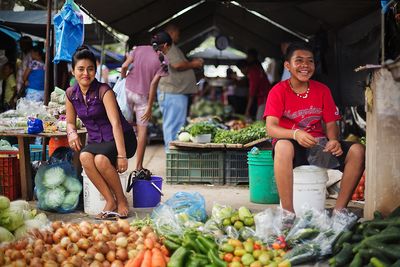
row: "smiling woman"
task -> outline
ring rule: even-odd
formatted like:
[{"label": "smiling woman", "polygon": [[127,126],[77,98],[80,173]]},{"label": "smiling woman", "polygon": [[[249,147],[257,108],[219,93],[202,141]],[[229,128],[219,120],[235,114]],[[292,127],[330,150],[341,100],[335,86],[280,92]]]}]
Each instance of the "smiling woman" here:
[{"label": "smiling woman", "polygon": [[[106,201],[103,211],[96,218],[98,219],[115,218],[117,217],[122,218],[127,216],[129,208],[120,181],[118,173],[125,172],[128,167],[128,163],[127,159],[134,156],[136,149],[136,137],[132,128],[123,116],[115,98],[113,91],[107,84],[98,82],[95,78],[96,68],[96,60],[94,55],[86,46],[82,46],[74,53],[72,64],[72,72],[77,82],[75,86],[68,88],[66,93],[67,97],[66,102],[67,129],[68,141],[72,149],[80,153],[80,161],[85,172],[91,181],[103,196]],[[76,130],[76,118],[79,117],[85,125],[88,133],[88,144],[84,147],[77,135]]]}]

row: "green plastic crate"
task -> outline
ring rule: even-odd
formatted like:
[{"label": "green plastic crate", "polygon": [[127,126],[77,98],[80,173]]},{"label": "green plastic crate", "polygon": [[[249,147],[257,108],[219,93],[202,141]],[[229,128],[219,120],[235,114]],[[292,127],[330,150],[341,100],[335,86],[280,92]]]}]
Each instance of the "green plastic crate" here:
[{"label": "green plastic crate", "polygon": [[231,151],[227,150],[225,154],[225,166],[224,171],[225,183],[229,185],[240,185],[249,184],[248,165],[247,160],[247,156],[248,150],[242,151]]},{"label": "green plastic crate", "polygon": [[167,153],[166,168],[166,177],[167,183],[174,184],[192,183],[211,184],[220,185],[224,184],[224,152],[207,152],[189,151],[171,150]]}]

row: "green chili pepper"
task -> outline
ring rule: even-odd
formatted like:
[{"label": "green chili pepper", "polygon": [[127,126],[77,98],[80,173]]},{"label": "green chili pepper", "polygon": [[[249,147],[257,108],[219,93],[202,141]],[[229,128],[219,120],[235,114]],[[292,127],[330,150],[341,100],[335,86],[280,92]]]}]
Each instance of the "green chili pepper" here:
[{"label": "green chili pepper", "polygon": [[175,251],[181,247],[181,245],[169,240],[165,240],[164,243],[164,244],[170,252],[174,252]]},{"label": "green chili pepper", "polygon": [[208,249],[204,247],[202,243],[197,239],[195,240],[194,241],[201,253],[206,254],[207,254],[208,250]]},{"label": "green chili pepper", "polygon": [[181,244],[182,242],[182,240],[176,235],[166,235],[166,237],[165,235],[166,239],[178,244]]},{"label": "green chili pepper", "polygon": [[216,251],[214,250],[209,250],[208,254],[207,254],[209,258],[212,263],[213,264],[217,267],[227,267],[227,263],[219,258]]},{"label": "green chili pepper", "polygon": [[217,244],[213,241],[203,236],[198,236],[197,240],[199,240],[202,245],[208,250],[206,251],[216,249],[218,248]]}]

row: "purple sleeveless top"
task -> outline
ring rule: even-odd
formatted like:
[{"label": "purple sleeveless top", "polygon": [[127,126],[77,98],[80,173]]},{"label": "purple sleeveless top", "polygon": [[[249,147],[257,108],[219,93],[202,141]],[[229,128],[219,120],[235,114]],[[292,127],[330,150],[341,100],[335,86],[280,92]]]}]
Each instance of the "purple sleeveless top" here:
[{"label": "purple sleeveless top", "polygon": [[[87,105],[85,104],[83,95],[78,84],[68,88],[66,91],[66,96],[75,108],[77,115],[82,121],[86,128],[88,133],[88,143],[98,143],[112,141],[114,140],[112,126],[108,118],[104,104],[102,100],[105,93],[110,90],[114,93],[110,87],[107,84],[99,82],[95,79],[91,84],[89,89],[86,95]],[[126,121],[118,105],[119,115],[123,131],[124,132],[132,130],[132,126]]]}]

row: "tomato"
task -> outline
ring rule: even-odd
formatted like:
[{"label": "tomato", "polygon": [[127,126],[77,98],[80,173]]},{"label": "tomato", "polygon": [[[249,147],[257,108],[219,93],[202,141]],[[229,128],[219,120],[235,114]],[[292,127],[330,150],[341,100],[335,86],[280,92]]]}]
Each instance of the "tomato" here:
[{"label": "tomato", "polygon": [[359,196],[359,197],[362,201],[364,198],[364,193],[360,193]]},{"label": "tomato", "polygon": [[353,194],[351,199],[354,200],[358,200],[359,199],[359,195],[356,193]]},{"label": "tomato", "polygon": [[223,258],[224,261],[227,262],[232,262],[232,261],[234,257],[235,256],[231,253],[226,253]]},{"label": "tomato", "polygon": [[365,180],[363,179],[361,179],[358,185],[359,186],[365,186]]},{"label": "tomato", "polygon": [[358,186],[357,191],[359,194],[364,193],[365,187],[363,186]]},{"label": "tomato", "polygon": [[241,257],[237,256],[235,256],[232,258],[232,262],[241,262]]},{"label": "tomato", "polygon": [[261,245],[256,243],[253,245],[254,250],[261,250]]},{"label": "tomato", "polygon": [[272,244],[272,248],[276,250],[280,249],[281,248],[279,243],[276,242]]}]

